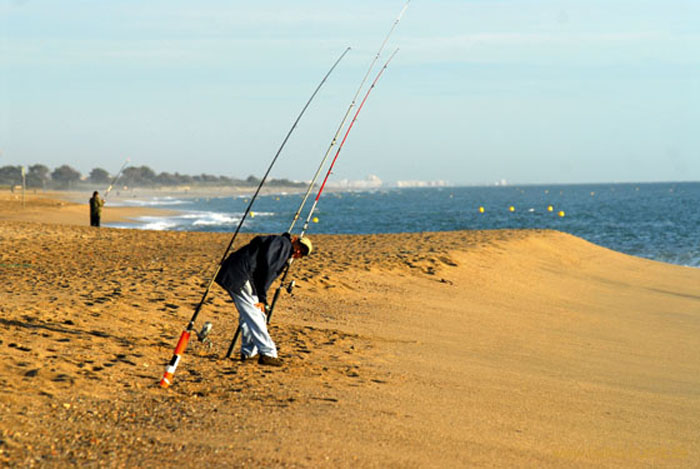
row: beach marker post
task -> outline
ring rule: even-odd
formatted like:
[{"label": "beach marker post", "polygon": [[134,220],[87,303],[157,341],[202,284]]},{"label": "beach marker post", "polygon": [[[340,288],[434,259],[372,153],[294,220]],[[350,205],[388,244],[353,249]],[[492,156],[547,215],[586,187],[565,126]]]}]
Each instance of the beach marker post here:
[{"label": "beach marker post", "polygon": [[284,147],[307,109],[327,79],[339,63],[352,48],[347,47],[337,59],[317,86],[297,117],[281,144],[267,169],[249,203],[225,251],[203,293],[202,297],[195,310],[186,328],[181,335],[176,347],[172,358],[167,366],[163,376],[159,383],[161,388],[168,388],[172,383],[174,374],[181,357],[185,350],[190,337],[195,325],[196,319],[220,270],[222,265],[233,245],[247,216],[251,211],[252,206],[261,190]]}]

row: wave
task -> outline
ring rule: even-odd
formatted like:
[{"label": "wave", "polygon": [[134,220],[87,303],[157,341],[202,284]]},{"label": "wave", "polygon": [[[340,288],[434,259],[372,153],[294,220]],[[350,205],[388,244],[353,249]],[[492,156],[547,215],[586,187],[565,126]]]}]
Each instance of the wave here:
[{"label": "wave", "polygon": [[185,215],[182,216],[182,219],[191,220],[191,225],[196,226],[230,226],[240,222],[241,217],[239,216],[224,213],[208,212],[198,212]]},{"label": "wave", "polygon": [[112,228],[125,228],[160,231],[171,230],[177,229],[177,222],[171,218],[161,217],[141,216],[143,217],[137,217],[133,219],[133,223],[105,223],[104,226]]},{"label": "wave", "polygon": [[[124,224],[108,224],[107,226],[118,228],[135,228],[145,230],[150,230],[161,231],[165,230],[188,231],[195,231],[199,228],[207,231],[218,228],[225,232],[229,228],[235,227],[240,222],[242,214],[236,214],[221,212],[194,211],[190,212],[182,212],[176,215],[162,216],[143,216],[134,218],[134,223]],[[256,217],[271,217],[275,216],[275,212],[253,212],[244,223],[244,227],[253,224]]]},{"label": "wave", "polygon": [[147,200],[141,199],[129,199],[114,203],[110,203],[110,205],[115,206],[146,207],[171,206],[177,205],[192,204],[192,200],[184,200],[171,197],[155,197]]},{"label": "wave", "polygon": [[650,259],[693,268],[700,268],[700,253],[687,252],[679,253],[673,253],[661,252],[659,253],[651,253],[647,255],[643,255],[642,257],[646,257]]}]

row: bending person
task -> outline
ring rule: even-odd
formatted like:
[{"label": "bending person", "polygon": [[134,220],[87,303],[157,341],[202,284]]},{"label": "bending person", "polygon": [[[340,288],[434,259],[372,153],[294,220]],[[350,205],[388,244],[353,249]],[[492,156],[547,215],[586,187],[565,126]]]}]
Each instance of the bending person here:
[{"label": "bending person", "polygon": [[267,291],[273,282],[282,272],[288,260],[292,257],[296,259],[309,255],[313,246],[308,238],[292,238],[290,234],[285,233],[281,235],[257,236],[248,244],[229,255],[223,263],[215,281],[230,294],[239,313],[239,323],[241,330],[241,359],[245,361],[259,355],[258,362],[264,365],[281,366],[282,362],[277,355],[277,349],[267,329],[266,310],[267,306]]}]

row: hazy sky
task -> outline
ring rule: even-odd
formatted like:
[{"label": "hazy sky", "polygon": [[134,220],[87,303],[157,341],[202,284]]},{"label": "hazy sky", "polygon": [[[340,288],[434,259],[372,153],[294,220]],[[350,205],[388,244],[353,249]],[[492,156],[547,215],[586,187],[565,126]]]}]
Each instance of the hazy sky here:
[{"label": "hazy sky", "polygon": [[[345,46],[353,47],[319,94],[284,150],[271,176],[310,180],[371,60],[405,0],[298,1],[154,1],[0,0],[0,165],[44,163],[51,168],[67,163],[85,174],[97,166],[115,173],[128,156],[136,166],[147,165],[157,172],[204,173],[238,177],[261,176],[308,97]],[[333,179],[361,179],[373,173],[385,181],[442,179],[457,184],[488,184],[503,178],[513,183],[544,183],[700,180],[700,0],[461,0],[443,1],[413,0],[386,48],[383,58],[397,47],[401,49],[368,100],[337,162]]]}]

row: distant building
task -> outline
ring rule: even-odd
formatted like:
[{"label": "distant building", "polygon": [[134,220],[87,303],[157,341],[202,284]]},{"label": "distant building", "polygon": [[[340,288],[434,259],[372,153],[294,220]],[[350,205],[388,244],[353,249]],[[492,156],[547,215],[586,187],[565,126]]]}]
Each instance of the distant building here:
[{"label": "distant building", "polygon": [[383,182],[378,176],[374,175],[369,175],[363,180],[355,180],[353,181],[345,179],[328,184],[335,188],[358,189],[372,189],[379,188],[383,186]]},{"label": "distant building", "polygon": [[409,180],[405,181],[397,181],[395,186],[401,188],[418,187],[444,187],[450,185],[446,181],[442,180],[432,181],[426,181]]}]

